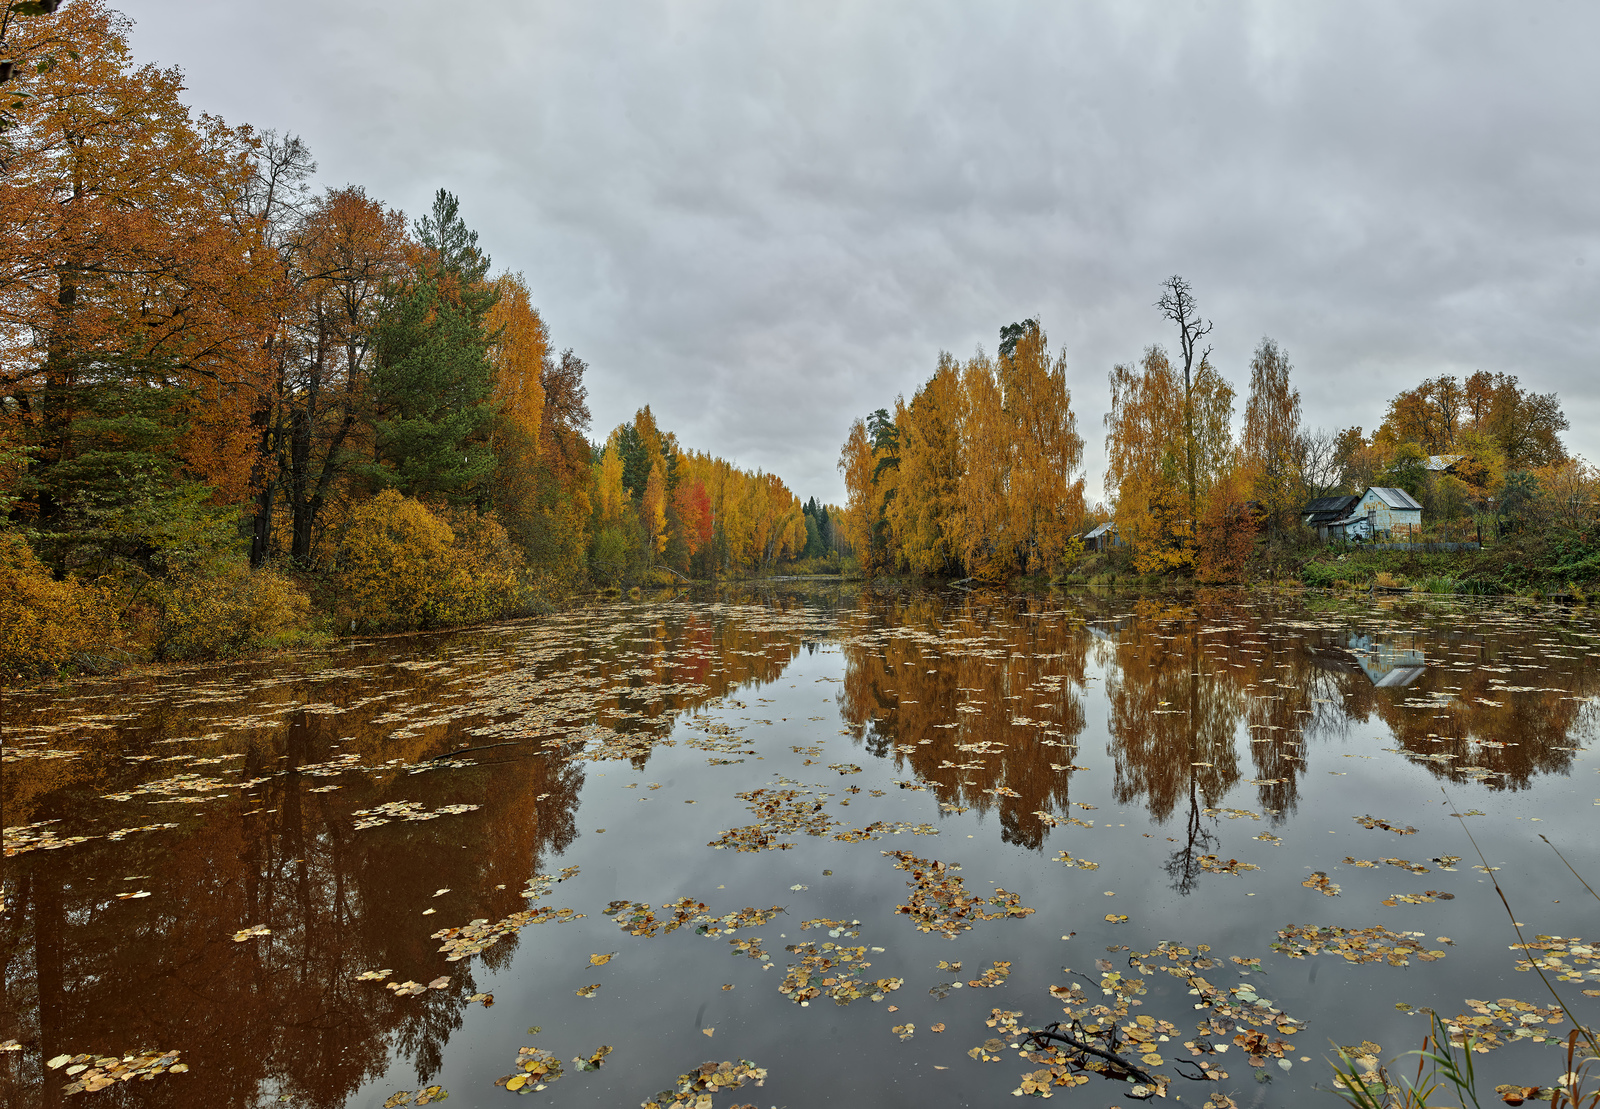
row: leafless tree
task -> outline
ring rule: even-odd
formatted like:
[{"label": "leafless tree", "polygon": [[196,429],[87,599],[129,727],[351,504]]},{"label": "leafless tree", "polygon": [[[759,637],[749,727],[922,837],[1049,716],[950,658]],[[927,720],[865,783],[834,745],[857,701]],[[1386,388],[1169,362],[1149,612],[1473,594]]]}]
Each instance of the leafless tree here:
[{"label": "leafless tree", "polygon": [[[1179,326],[1185,396],[1185,446],[1190,520],[1197,518],[1196,488],[1197,484],[1193,406],[1191,399],[1192,376],[1196,361],[1195,353],[1198,342],[1212,331],[1213,324],[1210,320],[1201,321],[1190,284],[1176,273],[1162,283],[1163,292],[1156,305],[1163,316]],[[1212,349],[1209,345],[1200,353],[1199,363],[1204,365]]]},{"label": "leafless tree", "polygon": [[1318,428],[1302,434],[1299,438],[1297,467],[1303,494],[1306,500],[1332,495],[1340,486],[1343,468],[1339,436],[1322,428]]}]

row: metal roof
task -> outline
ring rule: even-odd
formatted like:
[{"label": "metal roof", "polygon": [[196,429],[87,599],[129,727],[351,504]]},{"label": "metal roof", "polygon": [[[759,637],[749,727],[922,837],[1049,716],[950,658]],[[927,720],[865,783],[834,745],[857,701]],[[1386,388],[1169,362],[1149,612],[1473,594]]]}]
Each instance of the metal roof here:
[{"label": "metal roof", "polygon": [[1099,538],[1107,534],[1115,529],[1115,522],[1108,522],[1095,528],[1084,536],[1085,539]]},{"label": "metal roof", "polygon": [[1304,505],[1300,511],[1307,523],[1327,523],[1346,515],[1359,501],[1361,497],[1354,495],[1340,495],[1313,499]]},{"label": "metal roof", "polygon": [[1411,510],[1421,511],[1422,506],[1403,489],[1391,487],[1370,487],[1368,492],[1376,496],[1392,509]]}]

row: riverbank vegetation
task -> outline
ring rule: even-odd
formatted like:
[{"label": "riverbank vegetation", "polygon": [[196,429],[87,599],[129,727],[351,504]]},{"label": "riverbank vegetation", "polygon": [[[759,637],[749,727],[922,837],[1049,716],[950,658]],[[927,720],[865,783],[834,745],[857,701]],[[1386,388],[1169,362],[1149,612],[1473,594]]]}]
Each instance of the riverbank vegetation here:
[{"label": "riverbank vegetation", "polygon": [[[868,573],[1007,579],[1033,574],[1068,583],[1305,581],[1309,585],[1369,585],[1379,573],[1444,592],[1448,584],[1478,592],[1558,592],[1577,596],[1600,589],[1600,471],[1567,453],[1558,434],[1569,426],[1556,395],[1534,393],[1509,374],[1440,375],[1394,396],[1376,430],[1307,428],[1287,351],[1266,336],[1252,354],[1241,431],[1234,435],[1236,389],[1211,360],[1211,321],[1201,319],[1189,283],[1176,275],[1165,282],[1156,308],[1178,336],[1176,353],[1152,343],[1139,359],[1110,370],[1103,503],[1088,510],[1083,499],[1082,450],[1062,356],[1051,357],[1044,331],[1035,319],[1004,327],[995,360],[980,352],[964,364],[943,353],[933,375],[906,404],[903,398],[853,425],[838,462],[848,488],[847,531]],[[1418,550],[1401,552],[1331,547],[1301,523],[1301,507],[1316,498],[1359,493],[1372,486],[1402,488],[1423,506]]]},{"label": "riverbank vegetation", "polygon": [[538,611],[570,592],[673,576],[769,574],[799,558],[840,569],[851,552],[832,510],[800,499],[775,475],[748,472],[708,453],[682,449],[644,407],[602,445],[590,442],[587,365],[572,349],[559,350],[522,274],[496,270],[455,195],[440,189],[428,212],[414,221],[357,185],[318,189],[312,152],[295,136],[229,125],[182,102],[182,72],[133,61],[127,20],[100,0],[82,0],[11,22],[8,51],[15,63],[3,131],[5,253],[0,258],[0,658],[2,680],[122,657],[210,658],[325,638],[332,633],[437,627]]}]

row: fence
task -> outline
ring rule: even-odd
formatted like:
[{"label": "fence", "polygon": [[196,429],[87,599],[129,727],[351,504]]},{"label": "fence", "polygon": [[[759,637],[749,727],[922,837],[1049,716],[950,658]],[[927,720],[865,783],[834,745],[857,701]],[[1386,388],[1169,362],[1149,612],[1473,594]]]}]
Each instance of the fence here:
[{"label": "fence", "polygon": [[1454,542],[1430,541],[1426,542],[1366,542],[1346,545],[1348,549],[1391,551],[1443,552],[1474,551],[1481,549],[1481,544],[1477,542]]}]

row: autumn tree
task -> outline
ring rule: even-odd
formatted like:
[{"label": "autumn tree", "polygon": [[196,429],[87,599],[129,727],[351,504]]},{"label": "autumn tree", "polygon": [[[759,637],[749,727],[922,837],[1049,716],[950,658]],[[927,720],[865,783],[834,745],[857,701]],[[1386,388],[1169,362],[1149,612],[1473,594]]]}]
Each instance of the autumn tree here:
[{"label": "autumn tree", "polygon": [[493,281],[496,300],[486,315],[485,328],[493,338],[488,352],[493,374],[494,420],[490,428],[489,448],[497,463],[492,489],[492,505],[514,535],[523,533],[539,510],[541,431],[544,417],[545,397],[542,379],[546,362],[551,358],[550,335],[521,274],[504,273]]},{"label": "autumn tree", "polygon": [[38,533],[58,570],[161,567],[223,543],[227,509],[249,496],[251,400],[263,377],[262,338],[269,325],[273,273],[264,262],[262,223],[244,204],[256,136],[211,117],[193,118],[179,99],[182,74],[129,61],[127,20],[95,0],[79,0],[54,14],[14,25],[9,50],[27,75],[11,109],[6,188],[0,191],[0,222],[7,246],[0,261],[0,379],[6,420],[17,424],[30,454],[15,512]]},{"label": "autumn tree", "polygon": [[1105,418],[1108,464],[1104,488],[1113,499],[1118,533],[1132,548],[1141,573],[1194,565],[1195,518],[1188,514],[1188,485],[1192,476],[1202,497],[1208,494],[1214,481],[1232,468],[1234,456],[1230,436],[1233,390],[1204,359],[1186,391],[1182,377],[1160,346],[1151,346],[1138,366],[1116,364],[1110,373],[1111,407]]},{"label": "autumn tree", "polygon": [[1298,391],[1290,385],[1291,366],[1286,352],[1270,337],[1263,337],[1252,357],[1249,399],[1246,404],[1244,432],[1240,446],[1254,497],[1261,504],[1274,531],[1281,527],[1283,517],[1297,507],[1300,497],[1299,460],[1303,447],[1300,428],[1301,403]]},{"label": "autumn tree", "polygon": [[1018,570],[1053,570],[1081,525],[1084,513],[1083,478],[1078,474],[1082,461],[1083,441],[1077,429],[1066,379],[1065,352],[1051,359],[1047,335],[1034,319],[1021,324],[1009,352],[997,364],[1007,419],[1005,437],[1011,460],[1005,507]]},{"label": "autumn tree", "polygon": [[[902,404],[895,422],[903,428],[900,455],[900,493],[889,511],[899,550],[909,569],[918,574],[942,574],[959,568],[963,545],[960,491],[965,467],[962,441],[963,401],[960,367],[950,355],[941,353],[936,373],[918,389],[909,405]],[[822,546],[819,515],[817,546]]]},{"label": "autumn tree", "polygon": [[258,561],[271,547],[274,494],[279,492],[290,516],[290,558],[298,565],[311,566],[324,511],[331,500],[346,493],[344,483],[357,461],[355,446],[368,446],[364,406],[372,365],[374,344],[387,289],[405,276],[407,240],[403,217],[355,187],[329,191],[310,205],[280,247],[287,293],[273,342],[274,404],[261,444],[276,462],[258,495],[253,553]]}]

